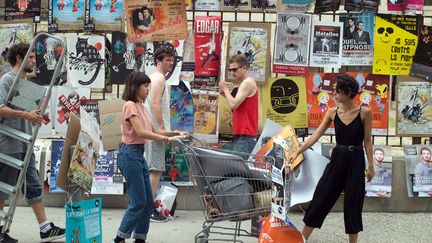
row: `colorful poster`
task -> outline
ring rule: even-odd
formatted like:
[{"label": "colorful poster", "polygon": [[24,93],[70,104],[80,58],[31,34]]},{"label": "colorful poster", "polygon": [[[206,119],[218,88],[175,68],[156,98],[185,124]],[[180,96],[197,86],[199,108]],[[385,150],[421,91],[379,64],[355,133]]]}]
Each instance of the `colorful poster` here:
[{"label": "colorful poster", "polygon": [[278,0],[277,5],[278,10],[279,8],[279,12],[285,12],[283,13],[290,12],[297,12],[302,13],[306,12],[311,9],[312,6],[315,1],[313,0]]},{"label": "colorful poster", "polygon": [[[230,22],[229,25],[227,60],[232,56],[236,54],[245,54],[249,67],[248,74],[256,80],[257,84],[263,84],[266,82],[269,75],[270,63],[270,51],[271,25],[270,23]],[[227,72],[225,75],[225,79],[229,81],[234,80]]]},{"label": "colorful poster", "polygon": [[216,11],[220,11],[221,9],[221,0],[195,0],[194,3],[194,10],[200,10],[209,11],[213,10]]},{"label": "colorful poster", "polygon": [[340,22],[344,22],[343,37],[342,61],[342,65],[351,66],[371,66],[373,62],[372,63],[373,53],[373,38],[374,24],[375,18],[373,13],[362,13],[360,14],[344,14],[340,15]]},{"label": "colorful poster", "polygon": [[167,148],[165,153],[166,161],[165,165],[166,169],[162,176],[162,181],[167,181],[172,183],[177,186],[189,186],[194,184],[190,181],[189,168],[184,155],[180,147],[172,143],[167,147]]},{"label": "colorful poster", "polygon": [[15,44],[23,42],[26,43],[30,43],[33,39],[33,23],[14,23],[0,22],[0,54],[1,52],[0,61],[0,76],[1,76],[11,70],[11,67],[7,60],[7,54],[11,46]]},{"label": "colorful poster", "polygon": [[387,0],[387,9],[388,11],[404,13],[405,14],[423,14],[424,2],[424,0]]},{"label": "colorful poster", "polygon": [[218,114],[218,103],[219,93],[217,92],[210,91],[192,90],[193,101],[194,107],[194,129],[193,134],[199,139],[204,141],[208,143],[218,143],[218,127],[219,123]]},{"label": "colorful poster", "polygon": [[164,47],[172,49],[174,52],[174,58],[173,69],[167,73],[166,78],[167,85],[178,85],[180,73],[182,65],[183,43],[185,42],[181,40],[174,40],[172,41],[158,41],[146,43],[145,59],[145,63],[144,67],[145,69],[145,73],[150,74],[156,71],[156,65],[154,59],[153,53],[160,47]]},{"label": "colorful poster", "polygon": [[123,189],[124,187],[123,182],[114,182],[113,178],[114,174],[114,163],[117,163],[114,159],[114,151],[109,151],[105,154],[101,154],[98,158],[96,162],[95,175],[94,173],[93,181],[91,189],[91,194],[106,194],[119,195],[123,195]]},{"label": "colorful poster", "polygon": [[68,79],[71,84],[76,87],[103,88],[105,87],[105,40],[103,36],[86,36],[72,35],[68,37],[68,54],[69,56],[67,64],[68,74]]},{"label": "colorful poster", "polygon": [[[60,56],[66,44],[66,39],[61,35],[56,35],[63,39],[64,43],[56,39],[42,35],[37,39],[35,46],[36,62],[36,77],[32,78],[32,81],[40,85],[49,85],[53,76],[56,67],[60,60]],[[63,60],[62,65],[59,71],[59,74],[54,84],[55,85],[64,85],[67,81],[67,76],[66,61],[67,53],[65,53]]]},{"label": "colorful poster", "polygon": [[70,202],[66,203],[66,239],[68,239],[68,242],[73,242],[77,243],[82,242],[102,243],[102,198],[96,198],[77,202]]},{"label": "colorful poster", "polygon": [[[85,11],[85,6],[86,0],[48,0],[48,32],[67,31],[80,31],[84,29]],[[71,47],[68,45],[69,49]]]},{"label": "colorful poster", "polygon": [[10,21],[20,19],[32,18],[34,22],[40,23],[41,9],[41,2],[36,0],[5,0],[5,13],[4,11],[5,20]]},{"label": "colorful poster", "polygon": [[[366,192],[366,197],[383,197],[387,198],[391,196],[392,182],[392,159],[391,146],[382,146],[374,145],[373,148],[373,163],[375,175],[369,183],[365,177],[366,188],[365,186]],[[367,167],[367,159],[366,161],[366,169]]]},{"label": "colorful poster", "polygon": [[432,153],[432,146],[428,145],[411,145],[409,146],[404,146],[405,158],[406,178],[408,190],[408,197],[432,197],[432,167],[431,163]]},{"label": "colorful poster", "polygon": [[375,13],[377,13],[380,4],[380,0],[345,0],[345,10],[350,11],[360,12],[361,11]]},{"label": "colorful poster", "polygon": [[224,96],[220,96],[219,99],[218,103],[219,109],[219,133],[222,134],[232,134],[232,111],[230,106],[228,102]]},{"label": "colorful poster", "polygon": [[431,26],[423,26],[419,34],[418,39],[418,43],[411,68],[410,75],[414,75],[418,76],[423,77],[427,80],[432,80],[432,35],[430,32]]},{"label": "colorful poster", "polygon": [[184,40],[187,36],[187,22],[185,1],[169,0],[126,0],[125,3],[126,7],[125,11],[127,27],[127,35],[129,42],[145,42],[156,41],[179,40]]},{"label": "colorful poster", "polygon": [[[45,115],[47,118],[42,122],[40,127],[38,131],[37,138],[52,138],[53,136],[53,129],[54,125],[53,120],[54,118],[52,110],[52,105],[53,97],[57,96],[56,95],[56,90],[54,86],[52,90],[51,98],[48,102],[45,113]],[[43,101],[45,98],[44,96]]]},{"label": "colorful poster", "polygon": [[316,0],[315,3],[315,7],[314,12],[315,14],[332,11],[338,11],[341,4],[341,1],[339,0]]},{"label": "colorful poster", "polygon": [[170,113],[171,117],[170,120],[171,124],[170,128],[173,130],[186,131],[191,134],[193,133],[194,125],[194,107],[193,100],[191,92],[184,82],[180,79],[179,85],[175,85],[171,86],[170,109]]},{"label": "colorful poster", "polygon": [[221,0],[223,4],[222,6],[222,10],[225,11],[247,11],[251,10],[251,1],[253,0]]},{"label": "colorful poster", "polygon": [[341,66],[342,60],[342,43],[343,23],[339,22],[321,22],[313,22],[312,29],[312,35],[313,39],[312,50],[310,53],[310,62],[309,66],[314,67],[332,67],[337,68]]},{"label": "colorful poster", "polygon": [[144,72],[145,68],[146,43],[130,43],[127,39],[126,33],[120,32],[113,32],[112,35],[112,41],[111,39],[112,46],[109,59],[107,61],[110,71],[110,84],[124,84],[125,80],[129,73],[136,71],[134,70]]},{"label": "colorful poster", "polygon": [[284,126],[289,124],[296,129],[297,136],[303,136],[307,135],[307,112],[306,89],[306,85],[305,78],[300,76],[293,76],[291,77],[285,77],[277,78],[271,77],[268,82],[263,88],[262,92],[263,92],[262,100],[263,106],[263,112],[266,118]]},{"label": "colorful poster", "polygon": [[269,0],[265,1],[261,0],[250,0],[251,4],[251,10],[254,11],[268,11],[275,12],[277,9],[277,1],[279,0]]},{"label": "colorful poster", "polygon": [[297,75],[303,75],[307,73],[308,67],[310,33],[311,23],[311,15],[299,14],[289,14],[279,13],[277,16],[277,26],[275,46],[275,52],[273,64],[273,73]]},{"label": "colorful poster", "polygon": [[122,31],[122,13],[123,1],[119,0],[86,0],[85,23],[85,27],[86,31],[105,31],[109,32],[114,31]]},{"label": "colorful poster", "polygon": [[396,128],[396,133],[398,136],[429,137],[432,133],[432,84],[431,82],[419,79],[400,76],[398,78],[397,87]]},{"label": "colorful poster", "polygon": [[194,31],[195,55],[195,76],[216,77],[220,75],[221,54],[222,30],[222,24],[221,17],[217,16],[197,16],[194,20]]},{"label": "colorful poster", "polygon": [[56,184],[56,180],[59,173],[60,165],[62,154],[64,147],[64,141],[62,140],[52,140],[51,147],[51,167],[47,167],[51,170],[50,171],[48,170],[46,171],[47,177],[50,173],[49,191],[52,192],[63,192],[63,190],[57,187]]},{"label": "colorful poster", "polygon": [[398,75],[408,75],[413,61],[413,57],[417,46],[419,26],[419,16],[407,16],[385,15],[380,14],[376,16],[375,25],[374,58],[373,73],[375,74]]}]

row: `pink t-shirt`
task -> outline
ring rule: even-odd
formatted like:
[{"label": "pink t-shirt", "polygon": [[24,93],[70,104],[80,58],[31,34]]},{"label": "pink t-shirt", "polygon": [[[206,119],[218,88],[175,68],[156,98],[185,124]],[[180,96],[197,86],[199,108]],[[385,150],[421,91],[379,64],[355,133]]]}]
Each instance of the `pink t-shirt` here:
[{"label": "pink t-shirt", "polygon": [[127,101],[123,107],[122,124],[122,142],[126,144],[143,144],[148,142],[148,140],[139,136],[128,119],[136,115],[139,118],[143,125],[146,130],[153,131],[153,125],[147,112],[143,104],[138,104],[131,101]]}]

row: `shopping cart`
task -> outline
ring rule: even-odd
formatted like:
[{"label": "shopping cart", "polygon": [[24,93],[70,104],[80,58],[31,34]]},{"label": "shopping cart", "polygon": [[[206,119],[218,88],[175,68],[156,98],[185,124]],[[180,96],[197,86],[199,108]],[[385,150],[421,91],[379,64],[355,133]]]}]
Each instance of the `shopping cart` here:
[{"label": "shopping cart", "polygon": [[[201,231],[196,234],[195,239],[195,243],[205,243],[212,241],[243,242],[237,238],[240,236],[253,236],[248,231],[241,229],[241,222],[250,219],[254,216],[264,213],[269,213],[271,209],[271,189],[272,179],[271,174],[274,161],[273,157],[260,156],[258,157],[254,155],[208,148],[204,146],[194,146],[193,140],[190,146],[181,141],[178,141],[179,147],[183,152],[188,166],[190,170],[191,179],[195,185],[201,203],[204,210],[205,220]],[[235,228],[222,227],[214,225],[216,222],[227,221],[235,222]],[[222,238],[210,238],[210,234],[226,235]],[[195,140],[196,138],[190,137]]]}]

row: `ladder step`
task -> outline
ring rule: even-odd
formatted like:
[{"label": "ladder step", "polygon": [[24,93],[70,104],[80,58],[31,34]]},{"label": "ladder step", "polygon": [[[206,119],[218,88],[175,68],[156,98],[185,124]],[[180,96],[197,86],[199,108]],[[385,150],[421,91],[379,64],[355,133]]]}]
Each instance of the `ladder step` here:
[{"label": "ladder step", "polygon": [[12,186],[3,182],[0,182],[0,191],[4,192],[8,194],[11,194],[15,192],[16,191],[14,186]]},{"label": "ladder step", "polygon": [[32,141],[32,136],[30,135],[15,129],[4,125],[5,124],[0,124],[0,133],[2,133],[8,136],[19,140],[28,144],[30,144]]},{"label": "ladder step", "polygon": [[24,162],[8,155],[1,153],[0,154],[0,162],[10,166],[19,170],[22,169],[23,165]]}]

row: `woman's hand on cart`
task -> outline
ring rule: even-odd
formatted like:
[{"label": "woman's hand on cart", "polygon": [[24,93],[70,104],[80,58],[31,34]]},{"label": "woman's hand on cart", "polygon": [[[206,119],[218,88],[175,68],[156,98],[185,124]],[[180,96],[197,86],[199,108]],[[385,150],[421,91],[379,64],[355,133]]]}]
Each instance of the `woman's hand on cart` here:
[{"label": "woman's hand on cart", "polygon": [[189,134],[188,132],[184,131],[175,131],[176,135],[175,137],[180,136],[184,139],[188,139],[190,135]]}]

